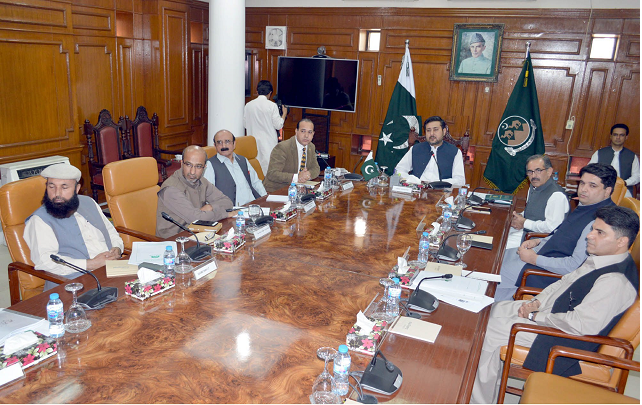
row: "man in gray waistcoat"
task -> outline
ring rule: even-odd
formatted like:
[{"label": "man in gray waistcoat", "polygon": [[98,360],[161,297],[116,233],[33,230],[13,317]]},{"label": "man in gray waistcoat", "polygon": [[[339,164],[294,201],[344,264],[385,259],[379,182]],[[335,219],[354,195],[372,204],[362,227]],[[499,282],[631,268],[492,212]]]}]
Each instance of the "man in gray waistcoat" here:
[{"label": "man in gray waistcoat", "polygon": [[235,154],[235,136],[229,131],[224,129],[217,132],[214,137],[217,154],[208,160],[203,177],[208,180],[226,195],[237,206],[241,206],[260,197],[265,196],[267,193],[254,168],[245,157]]},{"label": "man in gray waistcoat", "polygon": [[506,249],[516,248],[520,246],[526,233],[530,232],[545,233],[550,233],[562,223],[569,211],[569,203],[563,188],[552,179],[553,169],[549,157],[545,155],[533,155],[527,159],[526,170],[530,184],[525,211],[521,214],[514,211]]},{"label": "man in gray waistcoat", "polygon": [[619,123],[612,126],[610,135],[611,145],[600,149],[593,154],[589,163],[601,163],[613,166],[617,173],[618,177],[622,178],[626,183],[627,189],[626,197],[631,197],[634,191],[634,186],[640,183],[640,166],[638,157],[634,152],[623,146],[627,138],[628,140],[629,129],[627,125]]},{"label": "man in gray waistcoat", "polygon": [[[65,265],[54,263],[49,256],[54,254],[79,267],[90,270],[104,266],[106,260],[116,260],[120,258],[124,246],[122,240],[111,223],[103,214],[101,209],[92,198],[77,194],[80,188],[81,171],[70,164],[54,164],[42,171],[41,175],[47,179],[42,205],[27,219],[23,236],[31,252],[31,259],[34,264],[35,269],[48,271],[70,279],[80,276],[79,272]],[[57,284],[46,281],[45,290],[52,288]]]}]

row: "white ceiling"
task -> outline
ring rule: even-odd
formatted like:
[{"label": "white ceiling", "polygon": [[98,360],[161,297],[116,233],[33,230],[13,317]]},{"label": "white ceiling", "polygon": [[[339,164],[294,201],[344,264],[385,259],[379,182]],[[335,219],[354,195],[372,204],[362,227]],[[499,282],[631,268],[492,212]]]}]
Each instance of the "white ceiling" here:
[{"label": "white ceiling", "polygon": [[640,0],[511,0],[326,0],[322,1],[316,0],[245,0],[246,7],[392,7],[415,8],[559,8],[588,9],[592,7],[598,9],[640,9]]}]

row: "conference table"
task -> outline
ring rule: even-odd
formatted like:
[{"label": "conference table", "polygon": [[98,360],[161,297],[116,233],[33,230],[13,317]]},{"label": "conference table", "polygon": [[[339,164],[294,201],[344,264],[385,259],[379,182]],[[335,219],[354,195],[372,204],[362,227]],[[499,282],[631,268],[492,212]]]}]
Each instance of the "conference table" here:
[{"label": "conference table", "polygon": [[[439,216],[436,204],[444,192],[432,190],[410,196],[391,193],[388,188],[367,188],[365,183],[355,183],[354,189],[335,192],[328,200],[317,201],[316,208],[284,223],[275,222],[268,237],[249,241],[233,255],[216,254],[218,269],[199,280],[178,275],[175,288],[141,302],[124,294],[124,283],[136,277],[107,278],[105,268],[93,271],[104,286],[118,286],[120,299],[100,310],[87,312],[93,326],[86,332],[74,335],[67,333],[61,343],[58,356],[26,370],[26,376],[0,389],[0,402],[19,403],[308,403],[314,379],[322,372],[324,364],[316,355],[318,347],[342,345],[360,310],[364,310],[376,295],[384,291],[378,280],[386,275],[409,246],[411,259],[417,257],[419,237],[416,228],[422,219],[429,224]],[[442,302],[436,311],[421,318],[443,326],[434,344],[388,333],[380,345],[381,352],[403,372],[403,384],[394,395],[376,395],[380,403],[467,403],[470,397],[490,307],[475,314]],[[477,224],[475,230],[484,230],[494,238],[492,250],[472,248],[464,257],[469,270],[498,274],[502,258],[513,206],[492,205],[492,214],[465,213]],[[49,291],[10,307],[14,310],[44,317]],[[351,351],[353,370],[364,370],[371,357]],[[67,309],[72,296],[60,285],[50,292],[59,292]],[[92,278],[84,275],[74,280],[83,283],[86,290],[96,285]],[[265,207],[279,208],[282,204],[265,202],[265,196],[257,201]],[[232,220],[224,220],[222,233],[233,225]],[[497,285],[490,283],[486,294],[492,296]]]}]

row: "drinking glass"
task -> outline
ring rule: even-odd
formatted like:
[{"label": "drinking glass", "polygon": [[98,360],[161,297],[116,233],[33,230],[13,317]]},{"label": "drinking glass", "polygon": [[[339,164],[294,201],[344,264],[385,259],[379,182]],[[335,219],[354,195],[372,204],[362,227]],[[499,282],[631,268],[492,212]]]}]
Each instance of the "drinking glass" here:
[{"label": "drinking glass", "polygon": [[459,251],[460,255],[459,260],[456,265],[463,267],[461,268],[466,268],[467,266],[463,261],[463,257],[466,252],[470,249],[472,242],[472,236],[469,234],[459,234],[457,237],[457,247]]},{"label": "drinking glass", "polygon": [[297,187],[297,208],[302,210],[303,206],[302,197],[306,195],[307,194],[307,190],[304,184],[298,184]]},{"label": "drinking glass", "polygon": [[380,174],[378,178],[378,185],[381,187],[386,187],[389,185],[388,181],[389,181],[388,177],[385,171],[387,168],[387,166],[380,166]]},{"label": "drinking glass", "polygon": [[336,383],[332,375],[327,371],[328,362],[336,356],[337,352],[334,348],[328,347],[322,347],[317,350],[317,356],[325,361],[323,372],[317,377],[313,384],[312,393],[310,399],[312,404],[341,404],[341,397],[335,393]]},{"label": "drinking glass", "polygon": [[84,309],[77,301],[76,291],[83,289],[83,284],[79,283],[71,283],[65,286],[66,290],[72,293],[73,297],[73,302],[65,314],[64,326],[66,331],[72,333],[80,333],[88,330],[91,326],[91,321],[88,320]]},{"label": "drinking glass", "polygon": [[254,226],[255,224],[256,226],[256,220],[261,217],[262,213],[262,210],[260,205],[256,204],[250,204],[248,207],[248,214]]},{"label": "drinking glass", "polygon": [[181,252],[176,258],[174,272],[184,274],[189,273],[192,269],[192,261],[188,254],[185,252],[184,243],[190,240],[186,237],[177,237],[176,242],[181,244]]},{"label": "drinking glass", "polygon": [[374,304],[375,305],[374,309],[371,314],[371,317],[376,320],[382,320],[387,322],[391,322],[395,317],[391,317],[388,311],[388,287],[395,283],[389,278],[382,278],[378,281],[384,286],[384,293],[382,297],[379,301]]}]

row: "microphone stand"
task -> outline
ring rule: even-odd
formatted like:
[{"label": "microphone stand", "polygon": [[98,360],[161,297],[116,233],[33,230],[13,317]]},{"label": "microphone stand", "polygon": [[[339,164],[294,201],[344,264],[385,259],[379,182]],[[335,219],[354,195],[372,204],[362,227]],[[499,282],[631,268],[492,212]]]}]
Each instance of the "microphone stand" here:
[{"label": "microphone stand", "polygon": [[90,309],[101,309],[107,304],[116,301],[118,297],[118,288],[114,287],[108,287],[102,288],[98,278],[91,272],[81,268],[69,262],[68,262],[56,255],[52,254],[49,256],[53,261],[59,264],[63,264],[83,274],[91,275],[96,281],[97,285],[96,289],[89,290],[77,298],[77,302]]},{"label": "microphone stand", "polygon": [[468,205],[462,209],[459,213],[457,220],[454,226],[458,231],[466,231],[474,229],[476,225],[472,220],[463,216],[463,213],[470,208],[480,206],[486,203],[485,201],[480,204],[472,204]]},{"label": "microphone stand", "polygon": [[482,230],[478,231],[472,232],[467,232],[453,233],[445,238],[442,243],[439,249],[437,255],[437,259],[439,263],[441,257],[445,257],[447,261],[456,261],[458,258],[458,251],[449,246],[446,245],[447,240],[454,236],[461,234],[478,234],[476,235],[486,234],[486,230]]},{"label": "microphone stand", "polygon": [[472,205],[482,205],[484,201],[481,197],[474,195],[475,191],[480,190],[487,190],[497,192],[502,192],[501,190],[494,188],[480,187],[478,187],[472,190],[470,198],[469,196],[468,198],[468,203]]},{"label": "microphone stand", "polygon": [[193,231],[183,225],[179,223],[166,213],[162,212],[162,217],[166,220],[174,224],[183,230],[188,232],[194,236],[196,240],[197,246],[188,248],[184,250],[187,255],[194,261],[200,261],[211,255],[211,249],[209,245],[201,246],[199,239]]}]

